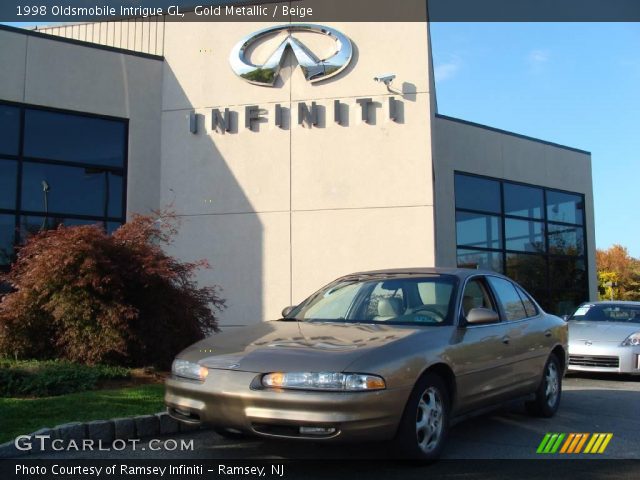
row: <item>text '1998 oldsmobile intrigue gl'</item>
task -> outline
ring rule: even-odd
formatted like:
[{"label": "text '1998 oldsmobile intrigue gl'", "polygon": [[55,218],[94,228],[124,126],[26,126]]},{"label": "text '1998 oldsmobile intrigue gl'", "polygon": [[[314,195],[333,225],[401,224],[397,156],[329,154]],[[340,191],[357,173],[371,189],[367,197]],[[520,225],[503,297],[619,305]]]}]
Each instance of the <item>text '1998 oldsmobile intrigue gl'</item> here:
[{"label": "text '1998 oldsmobile intrigue gl'", "polygon": [[567,325],[559,318],[545,313],[521,287],[502,275],[475,270],[427,268],[363,272],[342,277],[320,290],[297,306],[284,309],[282,319],[226,331],[190,346],[178,355],[166,384],[165,402],[172,417],[187,423],[208,425],[225,435],[247,433],[261,436],[322,441],[392,440],[400,457],[430,460],[439,457],[451,422],[515,399],[523,399],[531,413],[548,417],[558,410],[567,356]]}]

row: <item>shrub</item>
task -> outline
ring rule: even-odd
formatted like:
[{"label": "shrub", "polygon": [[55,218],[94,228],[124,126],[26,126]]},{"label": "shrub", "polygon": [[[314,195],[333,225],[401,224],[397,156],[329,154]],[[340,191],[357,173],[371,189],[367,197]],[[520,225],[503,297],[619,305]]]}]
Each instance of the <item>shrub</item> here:
[{"label": "shrub", "polygon": [[0,397],[34,396],[38,397],[60,395],[93,389],[99,380],[122,378],[128,378],[130,374],[127,368],[101,365],[90,366],[78,364],[66,361],[5,361],[0,361]]},{"label": "shrub", "polygon": [[193,276],[199,268],[209,268],[206,261],[187,263],[178,261],[165,253],[161,246],[168,244],[177,231],[174,214],[160,212],[150,216],[137,216],[109,236],[98,226],[61,227],[34,235],[19,249],[16,263],[4,278],[15,288],[0,302],[0,355],[15,358],[59,358],[87,364],[105,363],[132,366],[154,365],[166,369],[176,353],[192,343],[217,330],[216,312],[223,308],[224,302],[218,295],[218,287],[197,287]]}]

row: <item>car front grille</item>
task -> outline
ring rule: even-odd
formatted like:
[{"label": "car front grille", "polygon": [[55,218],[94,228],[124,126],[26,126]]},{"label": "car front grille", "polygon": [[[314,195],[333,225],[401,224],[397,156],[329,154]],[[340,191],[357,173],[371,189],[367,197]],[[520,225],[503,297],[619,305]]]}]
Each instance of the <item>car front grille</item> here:
[{"label": "car front grille", "polygon": [[575,355],[569,355],[569,364],[571,365],[587,367],[598,367],[619,368],[619,357],[615,356],[597,356]]}]

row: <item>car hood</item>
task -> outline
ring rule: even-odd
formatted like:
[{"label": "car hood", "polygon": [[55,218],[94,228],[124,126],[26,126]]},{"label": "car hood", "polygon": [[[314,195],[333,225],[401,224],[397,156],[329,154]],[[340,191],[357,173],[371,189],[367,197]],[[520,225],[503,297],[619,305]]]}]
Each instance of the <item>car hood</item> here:
[{"label": "car hood", "polygon": [[583,321],[569,321],[569,342],[585,340],[596,342],[621,342],[633,333],[640,331],[640,324],[634,323]]},{"label": "car hood", "polygon": [[426,327],[392,326],[373,324],[352,324],[286,321],[272,321],[251,326],[236,328],[229,327],[222,332],[199,342],[184,350],[178,357],[198,363],[209,368],[256,372],[291,371],[343,371],[355,360],[373,349],[399,341],[416,333]]}]

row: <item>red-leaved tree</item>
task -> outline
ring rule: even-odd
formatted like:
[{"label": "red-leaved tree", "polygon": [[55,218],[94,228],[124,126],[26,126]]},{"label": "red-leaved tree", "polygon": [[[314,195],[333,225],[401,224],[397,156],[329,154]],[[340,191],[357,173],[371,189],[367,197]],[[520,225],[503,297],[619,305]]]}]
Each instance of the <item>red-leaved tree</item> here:
[{"label": "red-leaved tree", "polygon": [[60,358],[86,363],[108,363],[132,366],[155,366],[166,368],[178,351],[218,329],[216,315],[224,306],[217,286],[198,287],[193,277],[199,268],[210,268],[205,260],[187,264],[167,255],[161,246],[168,244],[176,233],[176,218],[171,212],[159,212],[151,216],[136,216],[109,236],[98,226],[61,227],[33,235],[19,251],[16,262],[2,280],[11,284],[14,290],[5,296],[0,304],[0,356],[24,358]]}]

